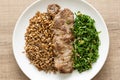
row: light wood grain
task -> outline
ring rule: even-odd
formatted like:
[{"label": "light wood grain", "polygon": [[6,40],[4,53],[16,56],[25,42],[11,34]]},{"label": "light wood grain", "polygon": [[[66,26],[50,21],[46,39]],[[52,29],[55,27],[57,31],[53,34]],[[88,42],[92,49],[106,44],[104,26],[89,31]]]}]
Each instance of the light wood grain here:
[{"label": "light wood grain", "polygon": [[[18,18],[24,9],[33,2],[35,1],[33,0],[0,0],[0,80],[29,80],[19,68],[14,58],[13,52],[12,49],[12,35],[15,24]],[[110,48],[108,57],[106,62],[104,66],[101,71],[97,74],[93,80],[119,80],[120,74],[120,0],[86,0],[90,3],[100,12],[105,20],[106,23],[109,31],[110,37]]]}]

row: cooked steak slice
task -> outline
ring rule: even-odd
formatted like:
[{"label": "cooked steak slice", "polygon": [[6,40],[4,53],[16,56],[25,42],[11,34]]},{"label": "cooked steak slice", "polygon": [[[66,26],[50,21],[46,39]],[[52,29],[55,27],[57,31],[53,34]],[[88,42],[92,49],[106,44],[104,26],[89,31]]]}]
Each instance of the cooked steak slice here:
[{"label": "cooked steak slice", "polygon": [[65,10],[61,10],[58,14],[55,15],[54,22],[55,22],[54,25],[55,29],[54,30],[55,35],[53,39],[54,45],[55,43],[56,56],[58,56],[54,59],[55,63],[55,66],[58,70],[59,71],[62,73],[68,73],[72,72],[73,68],[72,53],[72,48],[73,48],[71,43],[73,39],[73,35],[72,34],[71,29],[73,26],[74,20],[74,16],[72,12],[68,9],[63,9]]},{"label": "cooked steak slice", "polygon": [[51,4],[49,5],[48,6],[47,11],[54,19],[54,17],[60,10],[60,6],[56,4]]}]

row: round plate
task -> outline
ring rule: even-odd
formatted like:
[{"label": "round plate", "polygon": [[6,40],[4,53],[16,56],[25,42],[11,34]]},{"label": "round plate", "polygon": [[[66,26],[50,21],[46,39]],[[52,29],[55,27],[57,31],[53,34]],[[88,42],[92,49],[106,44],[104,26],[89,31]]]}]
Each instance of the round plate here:
[{"label": "round plate", "polygon": [[[109,37],[107,28],[105,23],[103,19],[96,9],[87,2],[84,0],[38,0],[28,7],[22,14],[18,20],[15,27],[13,35],[13,49],[15,58],[19,66],[24,73],[32,80],[89,80],[93,78],[100,70],[105,62],[106,59],[108,54],[109,44]],[[96,23],[95,23],[97,31],[101,31],[100,35],[99,35],[101,43],[100,47],[99,48],[99,55],[100,55],[96,63],[93,64],[92,69],[89,70],[84,72],[80,73],[77,71],[73,71],[72,73],[66,74],[62,74],[58,73],[56,74],[50,73],[46,73],[42,71],[38,71],[37,68],[32,65],[24,53],[22,53],[24,50],[25,42],[24,35],[29,24],[29,19],[33,17],[37,11],[44,12],[48,11],[47,10],[47,6],[50,4],[54,4],[53,3],[59,4],[63,10],[63,8],[68,8],[74,12],[80,11],[81,13],[86,14],[90,16],[94,19]]]}]

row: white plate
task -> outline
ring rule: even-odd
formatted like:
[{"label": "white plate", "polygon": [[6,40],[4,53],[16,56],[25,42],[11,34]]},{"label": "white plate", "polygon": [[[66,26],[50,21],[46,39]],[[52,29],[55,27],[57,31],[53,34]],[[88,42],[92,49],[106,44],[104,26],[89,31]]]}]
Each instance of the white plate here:
[{"label": "white plate", "polygon": [[[105,62],[106,59],[108,54],[109,46],[109,37],[107,28],[105,23],[103,19],[96,9],[91,5],[87,2],[83,0],[40,0],[35,2],[26,9],[22,14],[18,20],[15,27],[13,35],[13,49],[15,57],[15,58],[18,64],[21,69],[30,79],[35,80],[89,80],[93,78],[100,70]],[[37,11],[43,12],[47,12],[46,11],[48,4],[53,4],[51,3],[55,3],[60,5],[62,9],[63,8],[68,8],[72,10],[74,12],[80,11],[85,14],[90,15],[96,22],[95,26],[96,24],[97,31],[101,31],[100,35],[99,35],[101,43],[101,44],[99,48],[99,55],[100,55],[96,63],[94,63],[92,69],[89,70],[82,73],[75,71],[73,73],[67,74],[46,74],[46,73],[42,71],[38,71],[31,63],[30,65],[30,61],[26,58],[25,54],[21,53],[24,51],[24,43],[25,45],[24,35],[26,31],[26,29],[29,24],[29,19],[33,17]]]}]

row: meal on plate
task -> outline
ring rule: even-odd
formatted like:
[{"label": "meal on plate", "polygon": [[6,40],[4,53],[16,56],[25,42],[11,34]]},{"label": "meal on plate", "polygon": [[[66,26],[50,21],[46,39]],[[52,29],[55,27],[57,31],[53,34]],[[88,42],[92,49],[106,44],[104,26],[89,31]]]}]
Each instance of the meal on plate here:
[{"label": "meal on plate", "polygon": [[25,35],[25,53],[28,58],[33,65],[37,67],[40,71],[42,70],[46,72],[55,72],[66,73],[70,73],[74,70],[79,70],[77,71],[82,72],[88,70],[92,68],[92,64],[97,61],[99,55],[98,52],[100,43],[99,36],[99,31],[98,33],[95,27],[95,22],[90,16],[80,13],[80,11],[76,12],[74,17],[74,13],[71,10],[67,8],[61,9],[61,7],[57,4],[50,4],[49,6],[48,4],[47,12],[38,12],[31,18],[29,22],[29,26],[27,28]]}]

